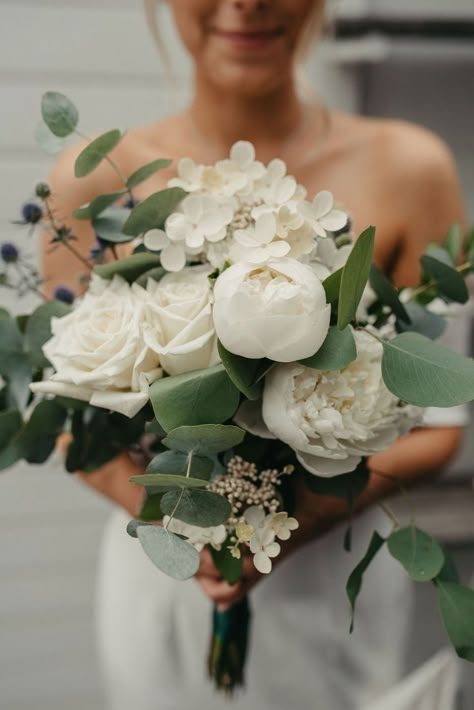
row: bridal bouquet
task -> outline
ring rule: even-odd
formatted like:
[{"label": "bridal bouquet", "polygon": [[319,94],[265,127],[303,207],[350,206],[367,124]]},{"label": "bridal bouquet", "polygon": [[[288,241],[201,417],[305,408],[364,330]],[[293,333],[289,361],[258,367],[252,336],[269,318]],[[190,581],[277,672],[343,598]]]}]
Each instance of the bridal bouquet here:
[{"label": "bridal bouquet", "polygon": [[[200,565],[200,551],[207,546],[222,577],[232,584],[241,577],[243,557],[250,556],[259,573],[268,574],[284,543],[299,526],[293,493],[295,476],[303,479],[312,492],[346,499],[349,510],[368,482],[367,456],[383,450],[419,423],[426,406],[449,407],[474,399],[474,362],[435,343],[444,328],[449,305],[468,301],[464,276],[474,269],[474,232],[463,241],[459,228],[453,225],[443,245],[431,244],[421,259],[423,279],[416,289],[397,289],[372,262],[375,228],[370,226],[355,239],[348,216],[325,190],[310,199],[278,158],[265,165],[256,160],[253,145],[242,141],[233,145],[228,158],[213,165],[196,165],[189,157],[180,160],[169,186],[138,203],[133,192],[137,185],[171,162],[159,158],[125,178],[122,191],[100,195],[73,215],[92,224],[98,239],[88,261],[76,253],[73,232],[54,214],[48,184],[37,185],[39,202],[23,207],[23,221],[50,231],[52,246],[66,248],[81,259],[86,291],[79,298],[63,287],[31,314],[14,318],[4,311],[0,314],[1,356],[0,466],[5,468],[21,458],[38,463],[48,459],[60,431],[68,431],[71,438],[66,458],[66,469],[91,471],[124,450],[137,450],[147,444],[151,459],[145,474],[130,479],[145,489],[141,514],[127,527],[160,571],[181,580],[193,577]],[[474,661],[474,591],[460,584],[446,553],[436,541],[416,527],[396,524],[387,539],[374,532],[365,555],[348,580],[347,592],[352,613],[367,567],[384,544],[415,581],[433,581],[449,637],[460,656]],[[218,686],[230,692],[242,679],[250,615],[246,599],[225,612],[215,610],[209,669]],[[65,96],[50,91],[42,98],[42,142],[60,141],[77,131],[78,111]],[[12,243],[2,245],[3,285],[20,289],[38,289],[41,279]],[[89,142],[76,160],[75,173],[81,179],[105,159],[121,174],[110,155],[123,133],[114,129]],[[115,260],[117,243],[132,242],[133,254]]]}]

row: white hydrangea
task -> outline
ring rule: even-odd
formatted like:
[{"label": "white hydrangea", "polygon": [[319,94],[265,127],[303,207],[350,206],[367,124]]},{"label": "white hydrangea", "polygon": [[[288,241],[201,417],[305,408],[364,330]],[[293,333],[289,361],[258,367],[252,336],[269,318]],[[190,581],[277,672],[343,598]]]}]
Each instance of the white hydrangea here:
[{"label": "white hydrangea", "polygon": [[237,527],[235,532],[242,531],[240,542],[247,542],[253,555],[253,562],[257,570],[263,574],[269,574],[272,569],[272,559],[280,555],[281,547],[275,540],[276,536],[282,540],[289,540],[291,533],[300,526],[295,518],[289,517],[287,513],[283,511],[276,513],[266,514],[261,506],[251,506],[245,510],[242,521]]},{"label": "white hydrangea", "polygon": [[327,232],[334,232],[343,228],[347,223],[347,214],[341,210],[334,208],[334,199],[332,193],[326,190],[318,193],[311,202],[305,200],[298,203],[298,209],[300,214],[312,227],[316,235],[323,238],[327,236]]},{"label": "white hydrangea", "polygon": [[187,538],[188,542],[192,545],[199,551],[203,549],[205,545],[211,545],[214,549],[219,550],[227,537],[227,531],[224,525],[209,527],[202,527],[186,523],[174,517],[164,516],[163,520],[163,524],[169,531]]}]

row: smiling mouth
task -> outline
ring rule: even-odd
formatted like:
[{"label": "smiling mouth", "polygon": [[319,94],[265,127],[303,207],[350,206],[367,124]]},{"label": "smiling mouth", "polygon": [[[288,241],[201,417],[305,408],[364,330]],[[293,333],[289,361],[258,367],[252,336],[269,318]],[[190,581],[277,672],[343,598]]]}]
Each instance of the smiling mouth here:
[{"label": "smiling mouth", "polygon": [[249,47],[259,47],[266,46],[275,39],[282,36],[284,33],[284,27],[278,27],[270,30],[225,30],[215,29],[214,32],[217,36],[228,41],[236,46]]}]

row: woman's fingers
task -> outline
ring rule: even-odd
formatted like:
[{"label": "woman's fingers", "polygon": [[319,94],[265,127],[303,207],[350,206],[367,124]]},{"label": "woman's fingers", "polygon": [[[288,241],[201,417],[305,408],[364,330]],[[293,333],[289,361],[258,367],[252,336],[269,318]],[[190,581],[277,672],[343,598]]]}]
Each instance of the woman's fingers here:
[{"label": "woman's fingers", "polygon": [[225,609],[241,600],[247,594],[247,587],[244,581],[241,580],[232,586],[225,581],[216,580],[210,577],[202,576],[197,580],[210,600],[214,602],[221,611]]},{"label": "woman's fingers", "polygon": [[222,576],[218,569],[216,568],[212,558],[211,554],[207,548],[205,548],[201,551],[200,556],[201,560],[199,569],[195,576],[199,578],[203,576],[212,578],[222,580]]}]

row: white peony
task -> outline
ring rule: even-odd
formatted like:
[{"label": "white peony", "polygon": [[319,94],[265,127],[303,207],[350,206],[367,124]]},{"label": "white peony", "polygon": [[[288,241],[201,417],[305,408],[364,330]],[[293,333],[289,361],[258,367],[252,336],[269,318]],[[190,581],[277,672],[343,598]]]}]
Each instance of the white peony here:
[{"label": "white peony", "polygon": [[165,275],[159,282],[149,279],[145,291],[141,290],[144,303],[144,320],[143,324],[144,338],[147,345],[159,358],[162,367],[170,376],[198,369],[203,369],[216,364],[219,360],[216,349],[216,338],[212,315],[212,290],[208,280],[209,266],[186,267],[181,273]]},{"label": "white peony", "polygon": [[296,451],[298,459],[307,470],[320,476],[329,477],[352,471],[364,456],[386,449],[396,439],[418,423],[422,412],[419,408],[403,404],[385,386],[381,375],[382,344],[366,332],[356,330],[355,335],[358,354],[356,360],[340,371],[320,371],[295,363],[278,365],[269,372],[265,381],[262,415],[265,424],[273,435],[285,442]]},{"label": "white peony", "polygon": [[148,392],[149,385],[162,375],[158,356],[144,341],[142,329],[143,309],[138,286],[130,286],[121,276],[115,276],[111,282],[94,276],[88,291],[72,312],[61,318],[53,317],[51,322],[52,336],[43,347],[43,352],[56,370],[50,380],[31,384],[31,391],[70,397],[86,401],[92,405],[113,410],[131,417],[135,415],[149,399]]},{"label": "white peony", "polygon": [[225,270],[217,279],[214,289],[214,322],[217,334],[226,349],[233,353],[249,358],[268,358],[278,362],[289,362],[308,357],[316,353],[324,341],[328,331],[330,318],[330,307],[327,303],[323,286],[310,267],[295,260],[283,259],[269,261],[261,267],[246,263],[238,263]]}]

